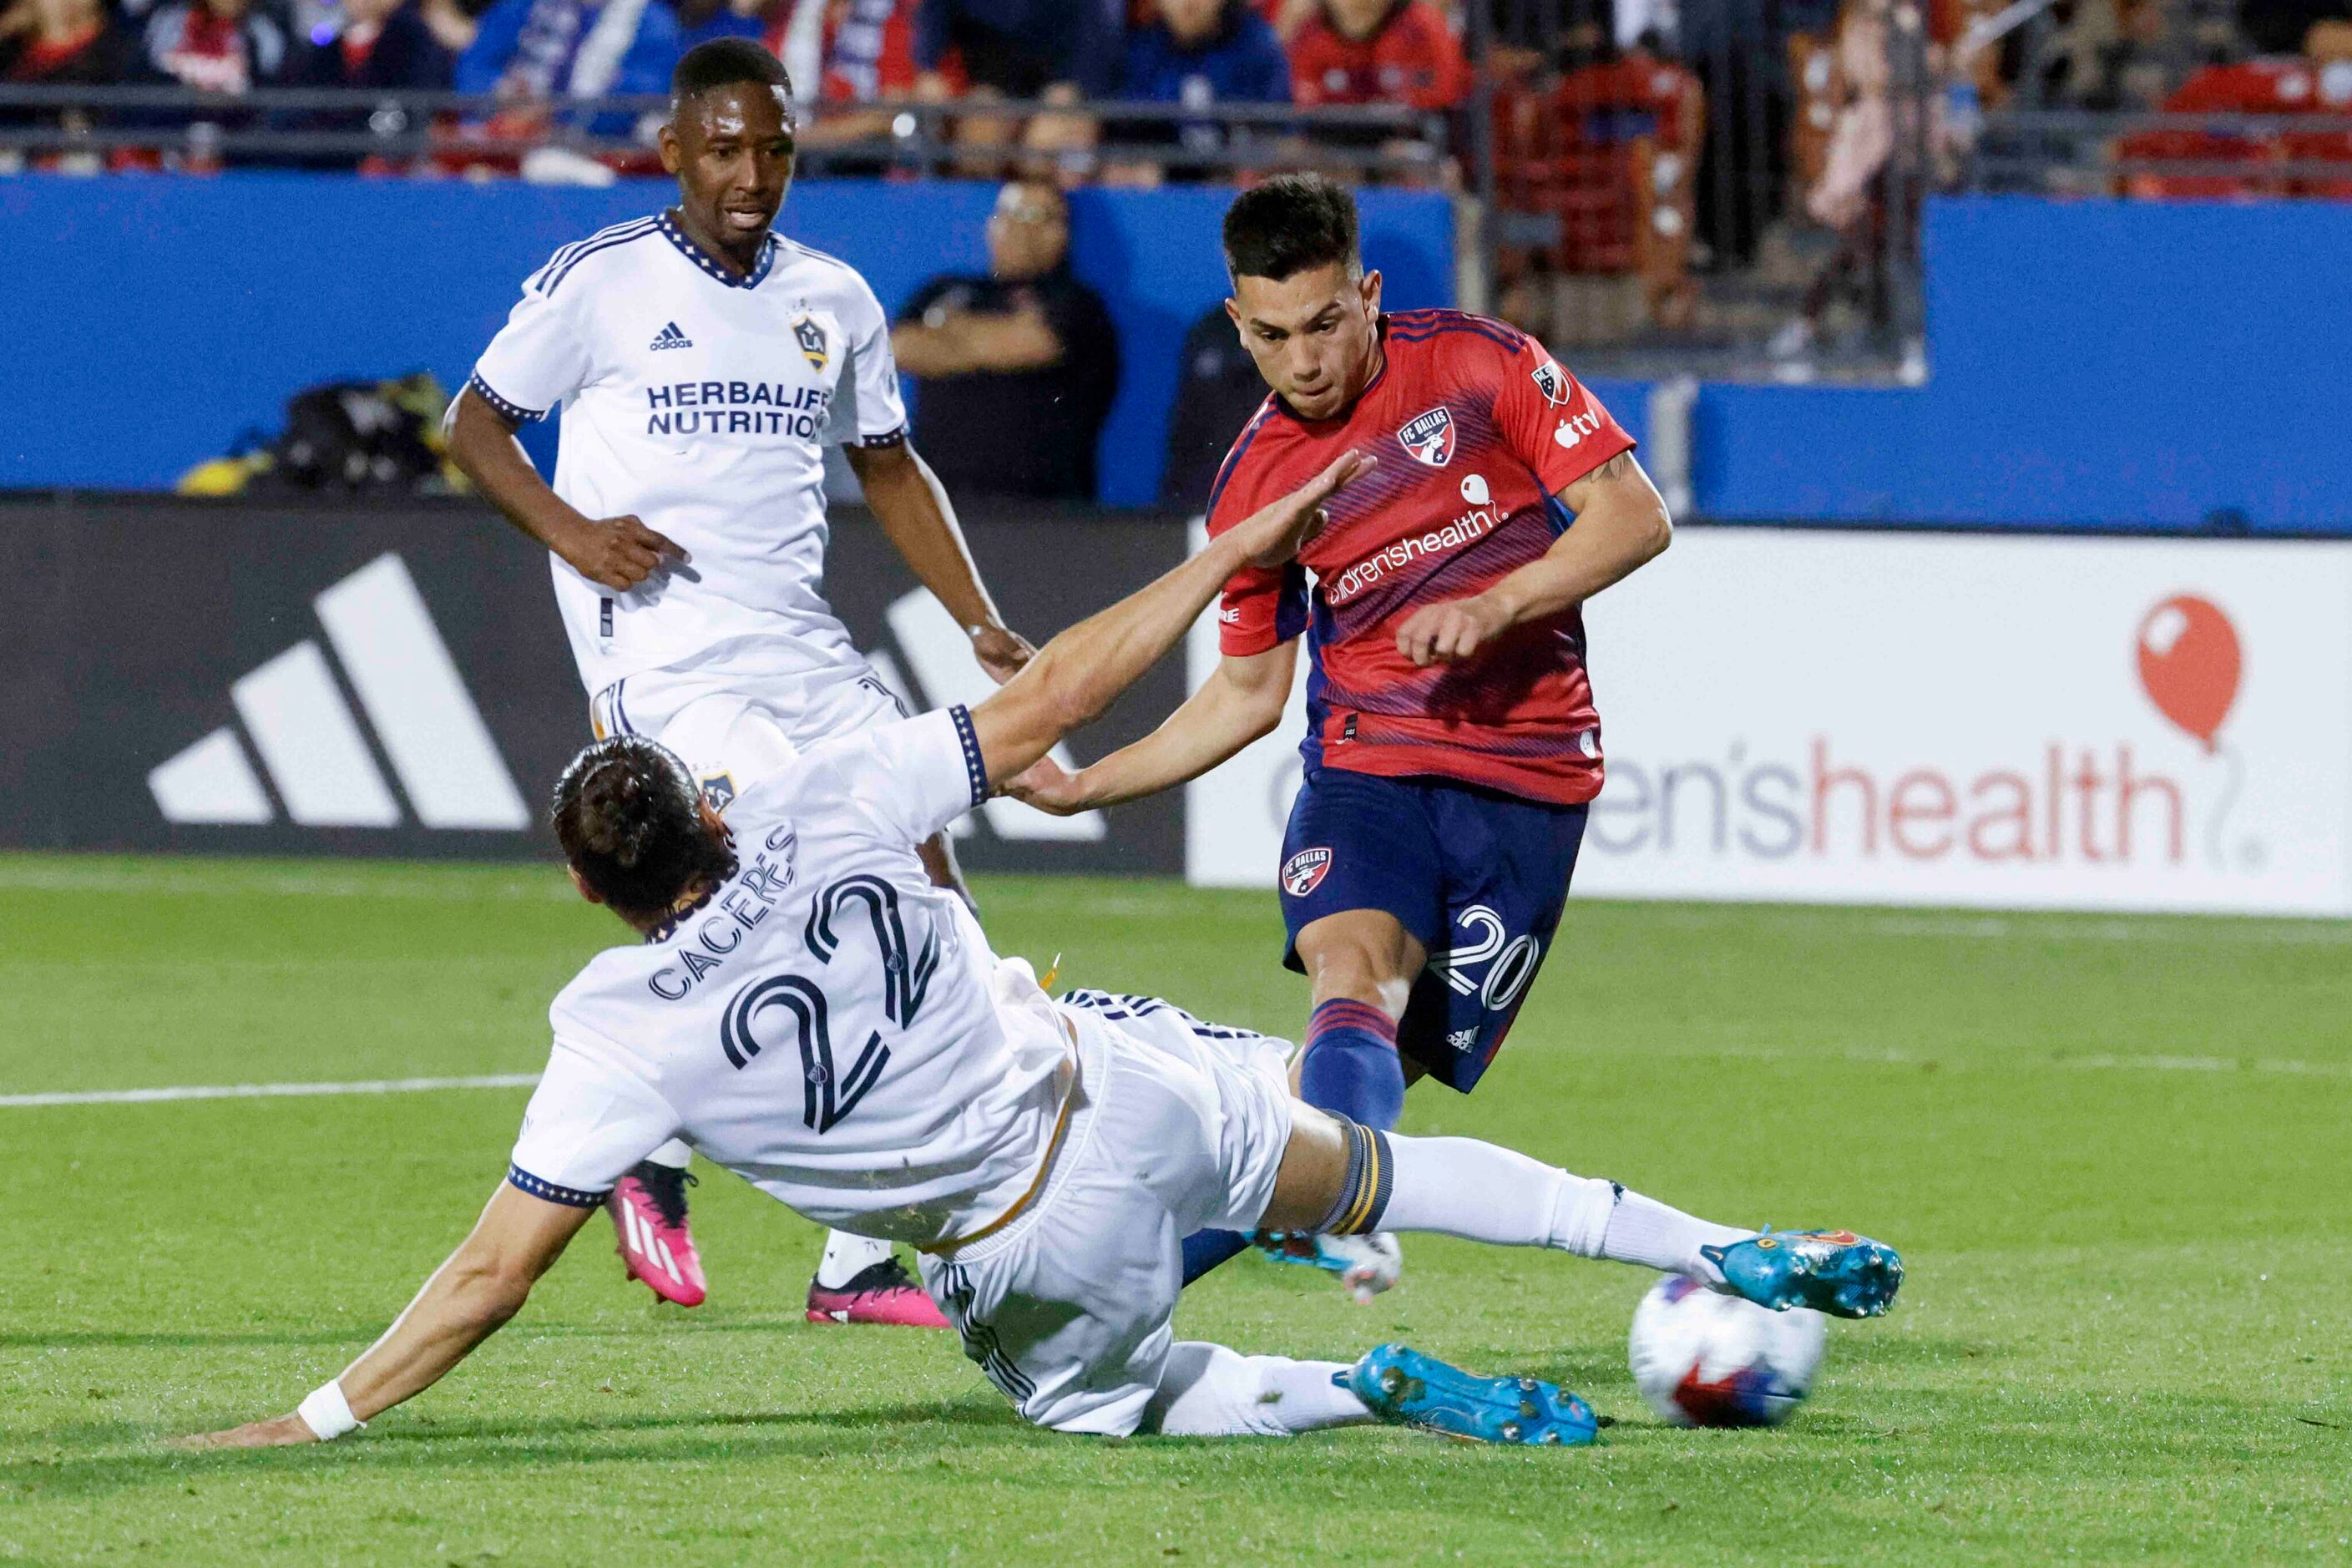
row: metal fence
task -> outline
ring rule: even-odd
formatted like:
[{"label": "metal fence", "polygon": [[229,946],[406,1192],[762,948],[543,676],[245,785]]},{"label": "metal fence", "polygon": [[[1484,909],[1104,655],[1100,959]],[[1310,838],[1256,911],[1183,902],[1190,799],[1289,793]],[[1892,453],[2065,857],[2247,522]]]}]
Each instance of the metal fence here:
[{"label": "metal fence", "polygon": [[[267,87],[232,97],[174,86],[58,87],[0,83],[0,155],[94,173],[142,154],[169,167],[211,169],[227,165],[374,169],[423,174],[515,174],[531,154],[557,153],[543,177],[594,179],[592,165],[611,174],[659,174],[652,131],[671,108],[667,96],[615,96],[524,106],[493,97],[441,91]],[[1454,153],[1450,117],[1392,105],[1352,107],[1102,101],[1076,104],[971,98],[950,102],[890,99],[844,106],[804,125],[799,165],[805,174],[999,176],[1017,170],[1070,181],[1225,178],[1280,169],[1323,166],[1354,178],[1415,184],[1449,178]]]},{"label": "metal fence", "polygon": [[1935,93],[1921,13],[1910,5],[1810,0],[1482,0],[1468,10],[1479,79],[1469,134],[1496,310],[1598,372],[1645,376],[1885,379],[1921,374],[1917,223],[1921,198],[1936,179],[1930,108]]}]

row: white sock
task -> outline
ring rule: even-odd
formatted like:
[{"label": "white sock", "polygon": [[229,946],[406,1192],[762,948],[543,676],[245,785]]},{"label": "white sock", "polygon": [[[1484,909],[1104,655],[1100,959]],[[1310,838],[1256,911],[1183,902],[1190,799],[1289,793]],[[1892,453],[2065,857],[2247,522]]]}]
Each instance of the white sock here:
[{"label": "white sock", "polygon": [[689,1165],[691,1159],[691,1149],[684,1141],[673,1139],[666,1142],[646,1157],[646,1162],[676,1169],[685,1169]]},{"label": "white sock", "polygon": [[1391,1194],[1380,1223],[1383,1228],[1434,1232],[1496,1245],[1540,1247],[1697,1276],[1713,1283],[1720,1279],[1697,1248],[1742,1239],[1754,1232],[1708,1224],[1603,1180],[1579,1177],[1511,1150],[1472,1139],[1391,1136],[1387,1139],[1394,1167]]},{"label": "white sock", "polygon": [[889,1259],[893,1246],[887,1241],[877,1241],[836,1230],[830,1232],[815,1276],[816,1285],[826,1289],[839,1289],[864,1269]]},{"label": "white sock", "polygon": [[1159,1387],[1147,1409],[1142,1429],[1168,1436],[1228,1436],[1247,1435],[1278,1436],[1374,1420],[1369,1407],[1333,1378],[1348,1370],[1341,1363],[1296,1361],[1278,1357],[1244,1357],[1225,1347],[1197,1341],[1173,1343]]},{"label": "white sock", "polygon": [[1724,1247],[1754,1235],[1755,1231],[1706,1222],[1633,1192],[1622,1189],[1605,1226],[1598,1255],[1668,1272],[1686,1274],[1714,1286],[1723,1283],[1722,1272],[1700,1252],[1702,1246]]}]

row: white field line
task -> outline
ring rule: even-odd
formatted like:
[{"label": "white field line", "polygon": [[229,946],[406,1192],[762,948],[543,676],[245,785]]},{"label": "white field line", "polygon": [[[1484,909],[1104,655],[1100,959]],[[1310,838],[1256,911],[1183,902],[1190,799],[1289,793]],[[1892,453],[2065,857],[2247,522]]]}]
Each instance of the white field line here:
[{"label": "white field line", "polygon": [[1828,1059],[1860,1065],[1877,1065],[1959,1072],[2028,1073],[2042,1069],[2221,1074],[2242,1073],[2352,1079],[2352,1061],[2315,1061],[2308,1059],[2156,1055],[2143,1056],[2107,1054],[2026,1058],[2002,1057],[1955,1058],[1948,1055],[1926,1055],[1896,1049],[1846,1049],[1829,1052],[1764,1046],[1721,1046],[1644,1050],[1642,1055],[1685,1059],[1727,1059],[1807,1064]]},{"label": "white field line", "polygon": [[454,1089],[509,1089],[532,1087],[539,1081],[539,1073],[330,1082],[183,1086],[100,1091],[70,1091],[0,1095],[0,1109],[106,1104],[127,1104],[199,1100],[397,1094]]},{"label": "white field line", "polygon": [[[186,1086],[131,1089],[0,1095],[0,1109],[226,1100],[398,1094],[444,1090],[528,1088],[536,1085],[540,1075],[527,1073],[332,1082]],[[2038,1069],[2214,1074],[2240,1073],[2352,1079],[2352,1062],[2330,1062],[2287,1058],[2095,1055],[2017,1061],[1955,1061],[1890,1049],[1835,1051],[1832,1058],[1854,1064],[1917,1068],[1933,1061],[1941,1068],[1957,1071]],[[1762,1047],[1724,1047],[1661,1053],[1679,1058],[1802,1062],[1822,1060],[1823,1053]]]}]

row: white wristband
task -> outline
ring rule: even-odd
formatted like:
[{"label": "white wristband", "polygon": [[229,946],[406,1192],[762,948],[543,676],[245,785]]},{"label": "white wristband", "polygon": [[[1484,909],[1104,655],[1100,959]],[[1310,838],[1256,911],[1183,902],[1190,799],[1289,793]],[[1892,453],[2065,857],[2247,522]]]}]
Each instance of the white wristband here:
[{"label": "white wristband", "polygon": [[353,1415],[338,1382],[331,1380],[305,1398],[298,1407],[297,1414],[320,1441],[330,1441],[365,1425]]}]

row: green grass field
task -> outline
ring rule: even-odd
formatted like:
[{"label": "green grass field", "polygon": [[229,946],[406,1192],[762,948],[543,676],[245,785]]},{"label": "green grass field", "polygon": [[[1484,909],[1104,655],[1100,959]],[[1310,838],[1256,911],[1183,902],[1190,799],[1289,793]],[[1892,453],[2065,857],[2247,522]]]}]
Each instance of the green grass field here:
[{"label": "green grass field", "polygon": [[[1403,1287],[1360,1310],[1320,1276],[1244,1258],[1186,1297],[1179,1331],[1254,1350],[1344,1359],[1393,1336],[1478,1367],[1556,1377],[1619,1419],[1597,1450],[1486,1451],[1381,1429],[1274,1441],[1085,1440],[1027,1431],[943,1334],[806,1326],[799,1312],[817,1233],[731,1178],[706,1171],[696,1212],[714,1299],[686,1313],[623,1281],[598,1219],[519,1320],[438,1388],[332,1447],[185,1457],[167,1436],[286,1409],[369,1342],[456,1240],[501,1173],[525,1090],[459,1089],[389,1096],[0,1107],[12,1244],[0,1272],[0,1561],[419,1563],[1553,1562],[1574,1556],[1712,1562],[2352,1559],[2352,928],[2322,923],[2025,917],[1579,902],[1508,1049],[1474,1100],[1417,1089],[1406,1129],[1476,1132],[1731,1221],[1849,1224],[1902,1246],[1909,1278],[1890,1320],[1837,1326],[1814,1400],[1777,1433],[1678,1432],[1648,1418],[1624,1371],[1623,1331],[1647,1277],[1615,1266],[1411,1237]],[[619,932],[547,870],[0,858],[0,1094],[532,1071],[544,1055],[544,1004],[582,959]],[[1303,1012],[1300,983],[1276,968],[1273,899],[1149,883],[992,880],[981,891],[1000,949],[1063,961],[1066,983],[1163,993],[1212,1017],[1288,1033]]]}]

